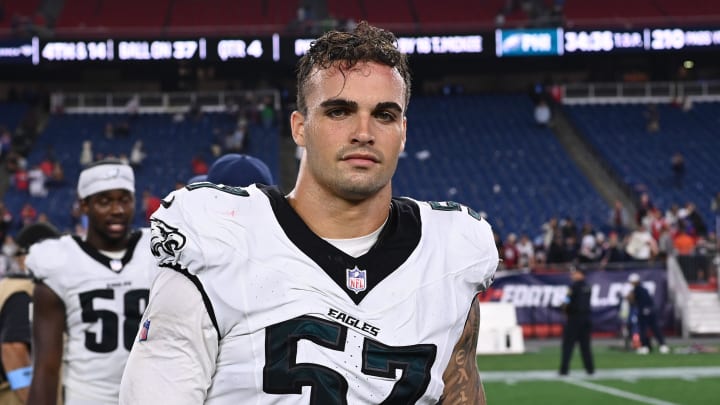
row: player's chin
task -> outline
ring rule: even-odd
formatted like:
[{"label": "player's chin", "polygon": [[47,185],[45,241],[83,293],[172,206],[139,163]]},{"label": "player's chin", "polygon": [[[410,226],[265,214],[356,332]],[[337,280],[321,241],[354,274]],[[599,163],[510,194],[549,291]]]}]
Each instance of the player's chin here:
[{"label": "player's chin", "polygon": [[106,235],[109,239],[120,239],[124,238],[127,234],[129,227],[127,224],[120,224],[114,223],[116,224],[106,224],[104,231]]},{"label": "player's chin", "polygon": [[362,200],[374,195],[380,191],[386,184],[386,183],[378,181],[375,178],[371,179],[354,177],[345,182],[341,188],[343,197],[349,200]]}]

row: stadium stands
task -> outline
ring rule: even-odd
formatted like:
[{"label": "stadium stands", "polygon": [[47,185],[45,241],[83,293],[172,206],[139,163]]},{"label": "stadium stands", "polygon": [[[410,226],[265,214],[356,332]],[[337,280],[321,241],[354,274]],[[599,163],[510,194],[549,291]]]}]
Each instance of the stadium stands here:
[{"label": "stadium stands", "polygon": [[[3,4],[5,17],[0,20],[0,28],[10,28],[16,16],[37,23],[55,21],[55,29],[71,33],[119,32],[134,29],[144,33],[162,34],[174,30],[178,32],[204,27],[206,33],[218,32],[257,33],[284,32],[296,20],[299,1],[257,0],[240,2],[229,0],[163,0],[151,1],[133,0],[123,1],[83,0],[65,1],[57,16],[45,15],[55,13],[37,0],[5,0]],[[507,0],[448,0],[440,7],[432,0],[385,1],[381,0],[359,0],[347,1],[327,0],[327,16],[341,21],[350,18],[356,21],[365,20],[390,28],[397,32],[413,32],[462,31],[494,28],[499,11],[505,7]],[[604,2],[570,1],[564,3],[564,21],[570,26],[665,24],[683,26],[715,21],[720,14],[720,3],[714,1],[694,0],[637,0],[633,1],[609,0]],[[529,22],[525,7],[518,6],[506,15],[502,26],[527,26]],[[546,13],[550,12],[550,2],[546,2]],[[318,19],[324,19],[324,15],[317,15]]]},{"label": "stadium stands", "polygon": [[[720,154],[720,144],[717,140],[717,129],[720,113],[720,102],[694,103],[692,110],[686,112],[675,106],[668,104],[658,106],[660,121],[659,131],[648,134],[646,126],[646,105],[590,105],[565,107],[575,124],[587,137],[625,182],[639,192],[648,191],[655,205],[666,211],[673,202],[683,206],[689,201],[694,203],[708,224],[714,223],[714,215],[710,211],[710,200],[720,189],[720,180],[717,175],[717,158]],[[685,157],[686,172],[682,189],[674,184],[670,161],[672,155],[678,152]]]},{"label": "stadium stands", "polygon": [[231,0],[215,0],[212,7],[207,6],[207,2],[196,0],[176,0],[171,3],[169,23],[169,27],[214,26],[253,25],[260,25],[266,22],[263,12],[261,1],[249,1],[239,2]]},{"label": "stadium stands", "polygon": [[578,225],[587,222],[599,226],[604,223],[609,207],[581,174],[549,129],[536,126],[532,118],[533,104],[526,95],[468,96],[417,97],[413,99],[408,112],[408,138],[406,146],[407,156],[401,160],[395,180],[395,194],[408,195],[427,200],[452,200],[486,213],[495,230],[504,235],[510,232],[526,233],[532,238],[540,233],[541,225],[552,216],[563,218],[570,216]]},{"label": "stadium stands", "polygon": [[0,125],[4,126],[8,131],[13,132],[21,121],[27,109],[27,105],[23,103],[13,102],[9,102],[7,103],[0,103]]},{"label": "stadium stands", "polygon": [[[526,233],[532,238],[540,233],[541,226],[550,216],[571,217],[579,224],[588,222],[601,227],[609,208],[575,166],[549,129],[536,126],[532,118],[532,101],[525,95],[443,96],[415,97],[409,110],[409,129],[406,156],[401,160],[395,182],[395,193],[426,200],[454,200],[486,213],[501,236],[511,232]],[[189,118],[181,123],[174,123],[170,114],[143,114],[133,117],[123,114],[69,114],[52,116],[28,158],[29,165],[38,164],[51,147],[56,158],[63,163],[68,184],[73,184],[80,170],[79,158],[82,141],[92,140],[94,154],[129,154],[135,139],[142,139],[149,158],[138,172],[137,193],[147,189],[158,195],[164,195],[173,188],[176,181],[184,181],[191,177],[190,160],[199,150],[211,161],[209,147],[215,131],[226,132],[233,128],[234,120],[224,113],[205,114],[199,122]],[[66,228],[69,223],[69,212],[74,196],[74,187],[51,189],[48,198],[32,198],[11,188],[4,198],[13,211],[17,213],[24,202],[31,201],[40,212],[48,212],[59,227]],[[275,178],[279,178],[278,129],[255,125],[250,128],[251,137],[247,152],[268,162]],[[109,139],[104,135],[107,123],[116,125],[128,121],[130,130],[128,137],[119,136]]]},{"label": "stadium stands", "polygon": [[[414,96],[408,112],[408,141],[394,181],[395,195],[409,195],[421,200],[456,201],[486,214],[500,236],[526,233],[532,239],[541,234],[542,225],[551,217],[570,218],[580,226],[588,222],[597,230],[607,231],[606,224],[610,208],[575,165],[549,128],[537,126],[532,117],[533,103],[527,95],[494,95]],[[689,112],[670,104],[659,105],[660,127],[656,133],[647,133],[645,104],[563,106],[572,121],[599,153],[599,157],[629,186],[639,192],[647,190],[656,206],[665,210],[672,204],[694,203],[712,230],[715,215],[710,212],[710,200],[720,189],[715,162],[720,150],[714,135],[720,113],[720,102],[695,103]],[[225,113],[205,113],[200,120],[189,119],[174,123],[172,114],[61,114],[52,116],[28,158],[28,167],[39,163],[50,150],[63,165],[68,186],[51,188],[48,198],[31,197],[11,187],[3,198],[17,218],[23,203],[30,201],[38,211],[47,213],[61,229],[69,229],[70,209],[75,197],[74,180],[80,171],[79,156],[83,140],[92,140],[95,154],[110,155],[129,154],[135,140],[143,139],[148,158],[138,172],[138,194],[145,190],[161,196],[173,189],[176,181],[184,181],[191,177],[190,160],[200,151],[211,164],[210,144],[217,141],[217,134],[230,132],[236,124],[235,118]],[[247,152],[266,161],[276,179],[280,177],[279,130],[274,126],[267,128],[258,123],[251,126]],[[675,185],[669,159],[677,151],[685,155],[687,171],[682,189]],[[11,128],[18,123],[27,107],[22,104],[2,104],[0,120]],[[129,135],[107,139],[105,130],[107,123],[117,124],[129,123]]]},{"label": "stadium stands", "polygon": [[[20,192],[11,187],[3,198],[13,213],[18,213],[24,203],[29,201],[39,212],[47,213],[53,223],[63,230],[70,228],[70,211],[76,197],[74,185],[81,169],[79,158],[83,141],[91,140],[95,156],[129,155],[133,144],[138,139],[144,140],[144,148],[148,155],[142,166],[136,170],[137,210],[136,225],[142,225],[144,219],[140,212],[142,191],[148,190],[161,197],[173,190],[177,181],[185,183],[192,175],[190,162],[195,155],[201,154],[209,164],[213,160],[210,149],[211,143],[216,142],[215,135],[230,132],[236,126],[236,119],[231,115],[220,113],[206,113],[198,121],[189,117],[181,122],[174,122],[172,114],[142,114],[134,117],[126,114],[77,114],[55,115],[51,117],[45,130],[39,137],[28,159],[28,166],[38,164],[46,155],[50,147],[56,159],[63,164],[67,186],[52,188],[47,198],[30,197],[26,192]],[[278,179],[278,131],[276,127],[267,128],[253,124],[249,128],[250,139],[246,152],[262,159],[269,165],[274,177]],[[105,128],[108,123],[116,125],[128,123],[130,131],[127,136],[115,135],[112,139],[105,136]]]}]

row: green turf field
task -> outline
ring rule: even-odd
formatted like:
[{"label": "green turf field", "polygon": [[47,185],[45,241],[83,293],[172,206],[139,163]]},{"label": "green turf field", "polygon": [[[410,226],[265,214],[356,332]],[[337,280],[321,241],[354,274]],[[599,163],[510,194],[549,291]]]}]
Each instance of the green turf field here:
[{"label": "green turf field", "polygon": [[671,346],[674,353],[663,355],[655,353],[643,356],[621,350],[606,344],[593,346],[596,369],[596,375],[589,377],[585,374],[577,348],[573,356],[570,375],[561,378],[557,374],[560,358],[559,342],[558,345],[535,349],[521,355],[478,355],[478,363],[484,383],[488,404],[511,404],[515,405],[532,404],[622,405],[629,404],[678,405],[697,405],[720,404],[720,356],[717,345],[702,345],[703,353],[698,353],[687,345]]}]

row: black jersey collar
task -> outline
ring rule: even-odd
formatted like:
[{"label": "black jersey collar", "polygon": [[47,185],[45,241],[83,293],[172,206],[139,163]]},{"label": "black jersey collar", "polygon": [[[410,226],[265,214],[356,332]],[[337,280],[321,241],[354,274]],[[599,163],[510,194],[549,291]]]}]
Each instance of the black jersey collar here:
[{"label": "black jersey collar", "polygon": [[[357,305],[376,286],[407,260],[418,245],[421,235],[421,219],[418,205],[412,200],[401,198],[392,198],[389,217],[374,246],[363,255],[355,258],[343,252],[313,233],[276,187],[260,187],[268,197],[278,222],[289,239],[321,268]],[[365,287],[362,291],[354,292],[348,285],[348,271],[356,268],[360,271],[365,271]]]},{"label": "black jersey collar", "polygon": [[[126,251],[123,257],[119,260],[109,258],[103,254],[97,249],[81,239],[79,236],[75,235],[72,237],[82,250],[95,260],[115,273],[120,273],[124,269],[126,264],[133,258],[134,251],[142,235],[141,230],[136,230],[130,234],[126,247]],[[120,266],[118,267],[118,261]]]}]

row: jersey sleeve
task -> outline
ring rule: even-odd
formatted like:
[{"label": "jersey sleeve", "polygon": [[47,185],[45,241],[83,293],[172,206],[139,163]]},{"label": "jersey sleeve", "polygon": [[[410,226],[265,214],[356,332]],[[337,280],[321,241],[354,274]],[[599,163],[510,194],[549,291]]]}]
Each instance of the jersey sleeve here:
[{"label": "jersey sleeve", "polygon": [[165,271],[158,275],[151,289],[149,303],[141,321],[141,326],[132,348],[124,371],[120,388],[120,405],[151,404],[195,405],[204,403],[215,369],[215,362],[218,352],[218,335],[206,310],[200,293],[190,280],[179,272]]},{"label": "jersey sleeve", "polygon": [[423,225],[424,232],[436,234],[433,241],[446,249],[447,268],[459,269],[461,279],[472,286],[477,291],[482,291],[488,288],[492,282],[499,263],[499,255],[490,224],[475,211],[458,203],[450,202],[443,203],[429,203],[424,206],[427,213],[423,222],[427,220],[428,224]]},{"label": "jersey sleeve", "polygon": [[159,266],[185,270],[194,275],[204,270],[220,266],[230,261],[229,257],[239,250],[231,248],[231,243],[238,243],[226,223],[233,218],[229,215],[233,210],[231,198],[221,191],[210,188],[201,188],[192,190],[182,189],[174,191],[164,199],[161,206],[151,217],[151,250],[157,261]]},{"label": "jersey sleeve", "polygon": [[470,244],[470,249],[473,253],[474,265],[472,271],[468,272],[468,281],[477,284],[480,291],[484,291],[492,284],[499,262],[499,253],[496,246],[492,229],[489,223],[484,219],[477,219],[469,215],[472,220],[466,220],[469,233],[468,243]]},{"label": "jersey sleeve", "polygon": [[[25,260],[25,264],[35,280],[42,282],[61,298],[65,296],[65,289],[62,284],[61,273],[68,262],[67,257],[67,249],[63,248],[63,243],[62,239],[52,239],[33,244],[30,248]],[[52,257],[52,261],[47,259]]]}]

